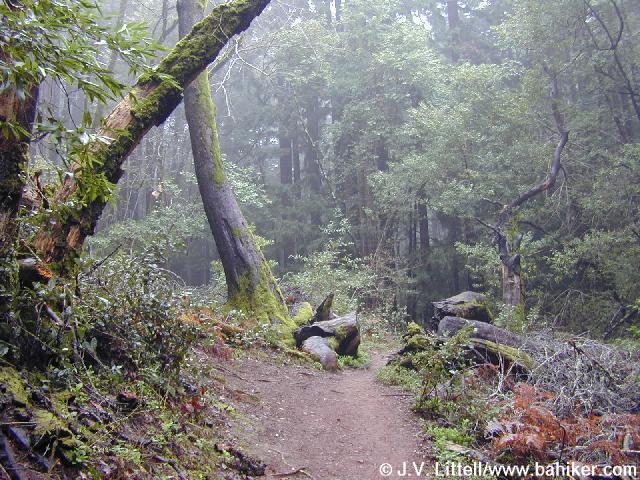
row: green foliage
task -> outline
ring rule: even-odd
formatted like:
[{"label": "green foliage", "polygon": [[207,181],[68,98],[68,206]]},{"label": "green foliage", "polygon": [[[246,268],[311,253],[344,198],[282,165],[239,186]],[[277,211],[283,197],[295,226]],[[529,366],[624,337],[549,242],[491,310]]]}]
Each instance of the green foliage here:
[{"label": "green foliage", "polygon": [[339,369],[351,368],[358,369],[362,368],[366,368],[370,362],[370,356],[365,352],[359,351],[357,356],[343,355],[338,356],[338,365]]},{"label": "green foliage", "polygon": [[462,428],[444,427],[433,425],[429,425],[426,430],[429,435],[433,438],[434,444],[438,450],[442,451],[447,449],[447,443],[452,443],[463,446],[470,446],[475,439],[464,431],[464,425]]},{"label": "green foliage", "polygon": [[501,304],[499,304],[499,313],[496,317],[494,323],[498,326],[517,333],[525,333],[530,327],[535,326],[539,319],[539,308],[537,305],[525,314],[524,309],[522,305],[516,306]]},{"label": "green foliage", "polygon": [[412,392],[418,392],[421,384],[421,376],[414,370],[394,364],[381,367],[376,373],[376,379],[382,383],[387,385],[404,387],[403,388]]},{"label": "green foliage", "polygon": [[26,0],[17,5],[5,2],[0,7],[0,15],[3,19],[3,35],[0,39],[0,46],[4,54],[0,70],[1,80],[0,91],[12,86],[16,86],[18,97],[24,98],[32,87],[38,85],[48,76],[75,86],[87,94],[88,98],[102,101],[119,96],[125,86],[113,78],[112,73],[104,69],[98,59],[101,48],[105,46],[121,55],[135,72],[144,69],[145,61],[154,55],[155,44],[146,35],[144,26],[140,24],[123,24],[118,31],[113,32],[99,21],[101,13],[97,3],[91,0],[73,1],[42,1]]},{"label": "green foliage", "polygon": [[187,353],[197,337],[197,331],[194,326],[184,321],[182,317],[187,305],[173,274],[160,266],[163,261],[160,249],[155,248],[136,256],[117,254],[83,277],[80,286],[81,295],[76,301],[74,317],[78,323],[79,341],[88,358],[99,363],[106,363],[114,368],[135,371],[151,380],[159,386],[169,386],[165,379],[177,375]]},{"label": "green foliage", "polygon": [[345,239],[349,231],[349,224],[346,219],[338,217],[338,221],[329,224],[325,229],[324,234],[330,239],[322,250],[313,253],[306,257],[296,258],[303,263],[302,272],[286,275],[283,280],[284,284],[292,289],[300,289],[307,295],[313,304],[319,305],[329,293],[334,293],[333,308],[338,314],[344,314],[357,309],[364,294],[373,289],[375,278],[364,260],[355,258],[350,253],[351,243]]},{"label": "green foliage", "polygon": [[[474,436],[469,434],[470,426],[468,422],[464,422],[460,426],[452,427],[445,427],[434,425],[427,426],[426,431],[432,439],[437,460],[441,465],[454,464],[468,464],[470,459],[458,450],[462,447],[471,446],[475,439]],[[487,476],[482,477],[466,476],[471,480],[495,480],[495,477]]]},{"label": "green foliage", "polygon": [[[47,136],[50,149],[55,149],[64,164],[58,168],[60,178],[69,172],[79,177],[76,201],[85,204],[96,200],[105,201],[111,197],[114,187],[103,175],[92,175],[94,163],[101,161],[89,145],[94,142],[109,142],[110,139],[93,131],[91,115],[87,107],[92,103],[103,104],[120,97],[127,86],[115,78],[114,73],[106,69],[100,57],[106,50],[124,60],[134,75],[147,69],[146,61],[154,57],[159,46],[147,36],[145,24],[124,22],[114,31],[104,23],[98,3],[91,0],[74,1],[60,0],[41,1],[27,0],[15,4],[6,1],[0,5],[0,15],[3,25],[3,34],[0,38],[0,49],[4,53],[0,62],[0,93],[13,87],[18,98],[23,100],[46,80],[58,84],[64,96],[71,88],[84,94],[88,103],[83,110],[82,118],[71,127],[56,115],[54,106],[45,100],[40,103],[32,138]],[[6,135],[11,131],[27,138],[27,132],[18,132],[14,119],[8,118],[0,122],[0,128]],[[62,211],[66,208],[75,208],[71,205],[62,205]]]},{"label": "green foliage", "polygon": [[426,341],[422,342],[419,349],[413,354],[412,363],[419,373],[422,379],[420,395],[416,402],[414,409],[421,414],[431,418],[442,416],[446,417],[456,410],[459,405],[456,401],[456,394],[461,384],[463,377],[462,373],[467,363],[464,356],[464,348],[468,342],[469,332],[464,329],[454,336],[443,341],[438,340],[434,334],[428,334],[423,337]]}]

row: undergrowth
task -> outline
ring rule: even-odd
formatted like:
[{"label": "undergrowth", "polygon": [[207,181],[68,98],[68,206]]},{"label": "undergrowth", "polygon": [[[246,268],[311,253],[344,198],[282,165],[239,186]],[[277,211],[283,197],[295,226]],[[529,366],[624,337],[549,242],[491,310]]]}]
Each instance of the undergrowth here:
[{"label": "undergrowth", "polygon": [[[236,413],[225,400],[224,379],[211,367],[231,359],[237,349],[265,344],[263,332],[244,330],[238,313],[217,314],[215,308],[196,302],[179,279],[164,267],[163,251],[153,247],[135,255],[116,253],[100,262],[85,265],[76,283],[55,280],[46,285],[36,284],[19,317],[14,318],[14,330],[2,332],[6,347],[0,354],[5,367],[0,368],[0,414],[11,442],[7,444],[14,456],[34,470],[50,472],[55,475],[102,479],[213,478],[226,463],[234,466],[237,453],[218,446],[224,440],[219,433]],[[37,345],[31,358],[24,356],[24,345]]]},{"label": "undergrowth", "polygon": [[638,412],[637,355],[626,350],[584,339],[574,338],[561,342],[541,333],[530,336],[540,348],[533,356],[540,367],[526,375],[516,375],[504,366],[478,362],[467,346],[468,332],[463,331],[451,338],[443,339],[427,333],[412,323],[404,337],[405,347],[392,363],[379,371],[378,378],[385,383],[402,386],[415,394],[414,410],[429,421],[426,431],[432,439],[439,462],[460,462],[467,455],[493,462],[512,464],[530,464],[534,462],[575,461],[590,465],[629,465],[635,462],[634,453],[640,445],[640,416]]}]

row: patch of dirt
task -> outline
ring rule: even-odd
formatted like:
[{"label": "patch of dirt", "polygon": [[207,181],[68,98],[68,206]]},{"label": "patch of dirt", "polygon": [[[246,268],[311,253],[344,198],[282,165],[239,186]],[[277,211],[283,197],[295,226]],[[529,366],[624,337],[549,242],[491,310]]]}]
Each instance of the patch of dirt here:
[{"label": "patch of dirt", "polygon": [[[386,363],[385,351],[369,352],[372,359],[368,368],[346,370],[338,373],[328,373],[312,369],[307,365],[280,365],[257,358],[234,359],[225,365],[227,372],[226,388],[247,393],[259,400],[236,402],[242,425],[235,431],[240,447],[268,464],[266,478],[311,478],[317,480],[366,480],[382,478],[399,478],[403,462],[407,462],[411,470],[411,462],[431,464],[427,446],[417,418],[410,411],[411,397],[400,390],[382,385],[375,380],[375,371]],[[382,463],[392,464],[394,471],[390,476],[383,476],[378,472]]]}]

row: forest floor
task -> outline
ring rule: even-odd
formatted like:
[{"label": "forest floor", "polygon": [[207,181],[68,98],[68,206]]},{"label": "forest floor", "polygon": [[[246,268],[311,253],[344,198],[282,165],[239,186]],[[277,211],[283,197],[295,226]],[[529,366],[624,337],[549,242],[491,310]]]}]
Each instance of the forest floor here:
[{"label": "forest floor", "polygon": [[[369,351],[370,362],[362,368],[348,368],[336,373],[320,371],[303,364],[281,364],[263,356],[251,355],[233,359],[225,365],[225,386],[231,397],[245,399],[234,403],[238,415],[231,433],[240,448],[267,464],[266,478],[310,478],[318,480],[367,480],[381,478],[397,478],[395,469],[401,469],[404,462],[431,465],[430,453],[418,420],[410,410],[411,397],[401,390],[380,384],[375,378],[376,371],[385,364],[393,348],[387,345]],[[378,471],[384,462],[393,466],[394,474],[383,477]],[[245,392],[244,396],[238,396],[238,392]]]}]

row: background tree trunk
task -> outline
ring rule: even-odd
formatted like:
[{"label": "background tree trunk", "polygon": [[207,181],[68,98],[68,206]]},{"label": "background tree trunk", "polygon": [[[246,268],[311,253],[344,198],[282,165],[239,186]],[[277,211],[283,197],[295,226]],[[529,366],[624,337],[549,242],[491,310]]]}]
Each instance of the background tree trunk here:
[{"label": "background tree trunk", "polygon": [[[206,215],[224,268],[230,305],[266,321],[284,321],[288,315],[284,299],[265,259],[256,243],[238,204],[224,172],[215,116],[215,106],[212,99],[208,75],[205,69],[185,90],[184,95],[186,117],[188,122],[196,176]],[[178,0],[179,34],[183,38],[203,16],[203,7],[194,0]]]}]

